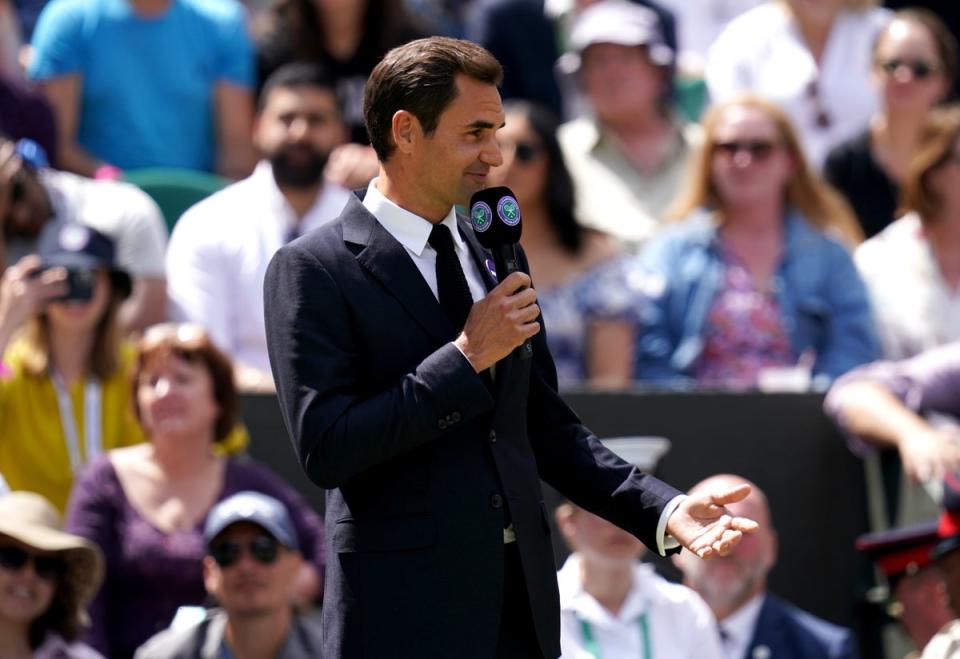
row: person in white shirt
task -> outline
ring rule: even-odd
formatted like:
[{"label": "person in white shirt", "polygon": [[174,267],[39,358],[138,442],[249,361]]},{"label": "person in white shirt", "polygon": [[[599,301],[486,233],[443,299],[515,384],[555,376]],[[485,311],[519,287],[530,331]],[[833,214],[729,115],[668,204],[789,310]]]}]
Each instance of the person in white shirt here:
[{"label": "person in white shirt", "polygon": [[817,169],[821,168],[831,148],[863,131],[879,106],[879,97],[871,82],[873,44],[890,17],[888,10],[875,7],[875,0],[825,0],[815,3],[802,0],[772,0],[733,19],[715,41],[708,54],[705,77],[712,102],[721,102],[744,92],[757,93],[781,105],[801,134],[808,158]]},{"label": "person in white shirt", "polygon": [[341,116],[333,80],[317,63],[295,63],[279,68],[264,84],[254,130],[254,142],[264,156],[251,176],[220,191],[189,209],[176,224],[170,240],[166,263],[168,282],[169,313],[174,320],[201,324],[237,364],[238,385],[244,390],[271,390],[273,386],[266,344],[262,293],[264,275],[271,257],[282,245],[334,219],[343,208],[351,192],[324,179],[323,172],[331,151],[347,140],[347,130]]},{"label": "person in white shirt", "polygon": [[690,495],[723,487],[751,484],[751,495],[744,500],[728,507],[736,515],[748,514],[759,523],[758,530],[747,537],[726,556],[705,563],[687,552],[678,553],[672,560],[684,576],[684,583],[694,589],[710,607],[717,621],[725,659],[767,659],[771,658],[822,659],[855,659],[858,655],[855,641],[851,630],[823,620],[767,592],[767,576],[777,561],[777,540],[766,496],[756,485],[739,476],[725,474],[707,478],[690,489]]},{"label": "person in white shirt", "polygon": [[638,539],[603,519],[571,503],[563,503],[556,510],[557,525],[568,545],[574,550],[558,573],[561,613],[561,659],[719,659],[723,658],[717,627],[709,608],[695,592],[683,585],[671,583],[656,573],[652,565],[639,563],[639,559],[646,549]]}]

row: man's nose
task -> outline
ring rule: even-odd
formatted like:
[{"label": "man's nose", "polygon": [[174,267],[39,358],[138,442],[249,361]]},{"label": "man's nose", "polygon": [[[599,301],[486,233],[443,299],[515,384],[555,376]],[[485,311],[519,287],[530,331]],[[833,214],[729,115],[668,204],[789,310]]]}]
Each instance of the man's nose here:
[{"label": "man's nose", "polygon": [[481,152],[480,157],[481,162],[491,167],[498,167],[503,164],[504,160],[502,152],[499,144],[495,138],[491,137],[484,146],[484,148]]}]

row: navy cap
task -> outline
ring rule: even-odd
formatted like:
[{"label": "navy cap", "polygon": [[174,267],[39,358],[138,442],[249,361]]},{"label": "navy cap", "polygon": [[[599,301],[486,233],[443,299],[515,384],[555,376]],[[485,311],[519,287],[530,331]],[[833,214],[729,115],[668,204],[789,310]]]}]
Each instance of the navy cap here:
[{"label": "navy cap", "polygon": [[261,527],[287,548],[299,551],[299,545],[294,527],[284,504],[273,497],[254,491],[244,491],[233,495],[215,505],[208,515],[204,529],[204,538],[207,545],[226,528],[236,523],[243,522],[253,523]]},{"label": "navy cap", "polygon": [[891,583],[902,577],[916,574],[919,570],[932,563],[931,551],[938,540],[937,519],[919,524],[861,535],[856,539],[856,548],[868,555],[881,570]]},{"label": "navy cap", "polygon": [[79,269],[105,269],[109,271],[114,285],[125,298],[130,294],[132,286],[129,274],[117,267],[115,259],[115,244],[111,238],[95,229],[76,222],[55,222],[47,225],[39,235],[37,253],[45,267],[59,267]]}]

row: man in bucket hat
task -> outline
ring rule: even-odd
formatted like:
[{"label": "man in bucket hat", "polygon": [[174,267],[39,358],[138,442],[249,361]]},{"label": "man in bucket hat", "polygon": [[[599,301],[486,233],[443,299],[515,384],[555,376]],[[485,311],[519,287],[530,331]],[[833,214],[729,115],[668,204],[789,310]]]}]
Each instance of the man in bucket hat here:
[{"label": "man in bucket hat", "polygon": [[292,605],[295,581],[302,563],[295,530],[286,509],[280,501],[258,492],[244,491],[225,499],[210,511],[204,529],[208,552],[203,562],[205,587],[223,608],[213,610],[198,624],[182,629],[173,628],[156,635],[137,651],[136,659],[242,659],[246,658],[297,659],[320,656],[320,625],[294,612]]}]

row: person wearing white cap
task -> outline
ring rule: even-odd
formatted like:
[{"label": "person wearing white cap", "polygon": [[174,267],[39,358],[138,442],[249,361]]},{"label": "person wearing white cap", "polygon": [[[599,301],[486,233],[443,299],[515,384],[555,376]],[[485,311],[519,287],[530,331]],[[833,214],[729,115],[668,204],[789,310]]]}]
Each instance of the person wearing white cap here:
[{"label": "person wearing white cap", "polygon": [[319,621],[295,614],[292,604],[297,576],[303,562],[294,525],[283,503],[274,498],[255,491],[242,491],[217,504],[209,513],[203,530],[208,552],[203,560],[204,583],[208,593],[214,597],[222,608],[211,610],[199,624],[165,630],[147,641],[136,653],[135,659],[305,659],[319,656],[320,636]]},{"label": "person wearing white cap", "polygon": [[629,246],[637,246],[657,230],[663,213],[678,189],[691,151],[699,141],[699,129],[683,125],[674,110],[671,76],[675,53],[664,41],[662,26],[653,10],[625,0],[602,0],[579,12],[572,24],[569,37],[570,52],[560,60],[561,69],[574,75],[593,113],[562,125],[559,135],[564,155],[578,191],[577,215],[582,225],[608,232]]},{"label": "person wearing white cap", "polygon": [[88,540],[62,531],[59,516],[53,506],[40,495],[22,490],[0,496],[0,655],[6,659],[102,659],[101,655],[87,645],[77,641],[86,618],[84,608],[101,584],[103,577],[103,560],[100,550]]}]

